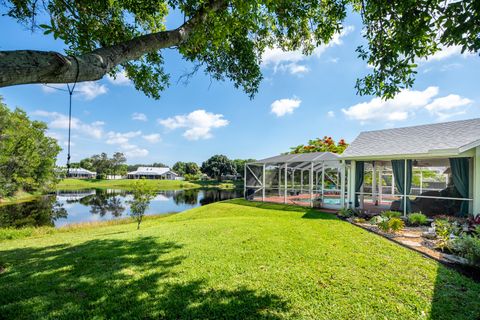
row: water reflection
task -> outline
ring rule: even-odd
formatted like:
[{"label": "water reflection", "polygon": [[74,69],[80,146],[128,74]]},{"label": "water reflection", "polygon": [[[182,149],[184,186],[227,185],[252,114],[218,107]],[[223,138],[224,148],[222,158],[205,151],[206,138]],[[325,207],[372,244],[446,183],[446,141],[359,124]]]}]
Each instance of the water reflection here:
[{"label": "water reflection", "polygon": [[[106,220],[129,216],[130,212],[128,201],[132,197],[127,191],[115,190],[95,189],[97,190],[80,190],[58,191],[55,195],[47,196],[25,203],[0,207],[0,227],[46,226],[61,226],[66,224],[90,221]],[[241,196],[241,192],[234,190],[200,189],[182,190],[161,191],[152,201],[149,209],[145,214],[159,214],[183,211],[194,207]]]},{"label": "water reflection", "polygon": [[56,201],[55,197],[45,196],[37,200],[13,205],[0,206],[0,227],[10,227],[19,228],[29,226],[54,226],[56,221],[60,219],[66,219],[68,214],[62,203]]}]

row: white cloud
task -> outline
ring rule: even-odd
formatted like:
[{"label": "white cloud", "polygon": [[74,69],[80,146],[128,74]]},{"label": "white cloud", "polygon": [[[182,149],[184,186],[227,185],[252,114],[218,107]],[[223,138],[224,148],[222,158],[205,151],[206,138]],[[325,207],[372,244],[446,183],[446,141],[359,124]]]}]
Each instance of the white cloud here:
[{"label": "white cloud", "polygon": [[434,99],[432,102],[425,106],[428,111],[437,116],[438,119],[443,120],[451,117],[457,115],[464,114],[466,110],[460,110],[460,108],[466,106],[470,105],[473,101],[467,98],[463,98],[460,96],[455,94],[451,94],[444,97]]},{"label": "white cloud", "polygon": [[[71,119],[71,127],[72,129],[94,138],[99,139],[103,136],[103,126],[105,123],[101,121],[96,121],[89,124],[83,122],[77,118],[73,117]],[[42,110],[37,110],[31,114],[41,117],[49,118],[50,121],[47,126],[51,129],[68,129],[68,116],[57,112],[50,112]]]},{"label": "white cloud", "polygon": [[[68,137],[58,132],[52,131],[50,129],[46,131],[46,136],[47,136],[56,140],[57,140],[57,143],[61,146],[68,146]],[[75,144],[72,140],[70,144],[71,146],[75,145]],[[72,138],[74,138],[73,135]]]},{"label": "white cloud", "polygon": [[417,111],[426,110],[440,119],[444,119],[459,114],[459,108],[472,104],[471,100],[455,95],[451,95],[444,97],[435,98],[439,92],[439,88],[432,86],[422,91],[408,90],[403,90],[392,99],[388,100],[384,100],[378,97],[374,98],[367,102],[357,104],[341,110],[348,118],[361,121],[363,123],[371,121],[384,121],[389,122],[402,121],[412,117]]},{"label": "white cloud", "polygon": [[321,56],[328,48],[341,45],[343,43],[342,38],[350,33],[354,30],[354,26],[346,26],[341,32],[334,35],[331,41],[327,44],[323,44],[315,48],[310,56],[303,55],[302,50],[288,51],[284,51],[280,48],[276,47],[274,48],[267,48],[262,55],[262,67],[272,67],[275,72],[279,71],[288,72],[291,74],[301,74],[309,71],[308,67],[299,63],[309,59],[312,57],[320,58]]},{"label": "white cloud", "polygon": [[141,137],[151,143],[156,143],[160,141],[161,139],[160,134],[151,134],[147,135],[144,135]]},{"label": "white cloud", "polygon": [[327,114],[328,117],[333,118],[335,117],[335,112],[333,111],[328,111]]},{"label": "white cloud", "polygon": [[434,54],[428,57],[428,60],[435,61],[437,61],[445,59],[455,55],[460,55],[461,53],[461,46],[452,46],[448,47],[442,47],[440,51],[438,51]]},{"label": "white cloud", "polygon": [[109,75],[106,77],[109,82],[115,85],[125,86],[126,85],[130,85],[131,83],[131,81],[127,76],[125,71],[120,71],[122,72],[118,72],[115,77],[113,77]]},{"label": "white cloud", "polygon": [[149,151],[134,144],[130,143],[130,139],[137,137],[141,135],[141,131],[131,131],[122,133],[118,132],[111,131],[107,133],[107,138],[106,143],[113,145],[118,145],[123,152],[124,152],[126,156],[131,158],[140,157],[144,157],[148,155]]},{"label": "white cloud", "polygon": [[419,63],[426,62],[439,61],[447,59],[454,56],[460,56],[464,57],[473,56],[474,54],[470,52],[465,51],[467,52],[462,53],[462,47],[458,45],[453,45],[455,46],[441,46],[439,51],[425,59],[425,58],[420,59]]},{"label": "white cloud", "polygon": [[267,48],[262,56],[262,65],[267,67],[268,66],[272,66],[275,68],[281,64],[286,62],[290,63],[294,63],[299,62],[307,58],[300,50],[292,51],[284,51],[280,48]]},{"label": "white cloud", "polygon": [[[77,83],[74,90],[73,96],[81,98],[85,100],[91,100],[101,95],[105,94],[109,91],[106,86],[97,82],[92,81],[83,82]],[[47,85],[42,85],[41,87],[43,92],[47,93],[64,92],[68,89],[66,84],[49,84]]]},{"label": "white cloud", "polygon": [[106,94],[108,90],[106,86],[97,82],[82,82],[77,84],[74,94],[76,93],[81,97],[86,100],[91,100],[95,98],[100,95]]},{"label": "white cloud", "polygon": [[125,145],[124,148],[124,152],[126,156],[126,157],[133,158],[145,157],[146,156],[150,153],[149,152],[147,149],[141,148],[135,145]]},{"label": "white cloud", "polygon": [[271,112],[275,114],[277,117],[281,117],[287,114],[292,114],[294,110],[300,106],[301,102],[301,100],[295,98],[293,99],[282,99],[274,101],[271,105]]},{"label": "white cloud", "polygon": [[[299,75],[306,73],[308,73],[310,70],[307,66],[294,63],[289,64],[285,65],[284,66],[285,70],[290,74]],[[282,67],[283,69],[283,66]]]},{"label": "white cloud", "polygon": [[124,133],[121,133],[111,131],[107,133],[107,138],[106,143],[109,144],[118,144],[116,145],[128,144],[129,140],[130,139],[141,135],[141,131],[132,131]]},{"label": "white cloud", "polygon": [[186,115],[179,115],[165,119],[158,119],[159,123],[168,129],[173,130],[179,128],[186,128],[187,130],[182,134],[186,139],[191,140],[208,139],[212,137],[211,129],[227,126],[229,123],[222,114],[214,114],[201,109],[192,112]]},{"label": "white cloud", "polygon": [[[68,141],[64,141],[60,144],[63,144],[63,146],[68,147]],[[70,142],[70,146],[72,146],[72,147],[76,145],[75,142],[71,141]]]},{"label": "white cloud", "polygon": [[145,121],[147,121],[147,116],[145,114],[141,113],[138,113],[136,112],[132,114],[132,120]]},{"label": "white cloud", "polygon": [[62,87],[64,85],[56,84],[49,84],[47,85],[41,85],[41,88],[43,92],[48,93],[53,93],[59,91],[61,91],[56,89],[67,90]]}]

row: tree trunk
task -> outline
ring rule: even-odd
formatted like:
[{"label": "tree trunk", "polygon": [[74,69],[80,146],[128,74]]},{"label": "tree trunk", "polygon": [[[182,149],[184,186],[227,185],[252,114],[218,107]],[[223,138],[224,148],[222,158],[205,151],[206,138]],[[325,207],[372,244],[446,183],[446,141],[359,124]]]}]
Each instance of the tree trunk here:
[{"label": "tree trunk", "polygon": [[0,87],[36,83],[67,83],[99,80],[114,68],[119,65],[129,61],[138,59],[147,53],[170,47],[179,45],[188,39],[189,35],[195,26],[203,22],[206,18],[207,11],[218,11],[226,8],[226,0],[213,0],[208,7],[200,11],[177,29],[159,32],[140,36],[124,42],[107,47],[100,48],[88,53],[74,57],[62,55],[61,53],[49,51],[24,50],[0,51]]}]

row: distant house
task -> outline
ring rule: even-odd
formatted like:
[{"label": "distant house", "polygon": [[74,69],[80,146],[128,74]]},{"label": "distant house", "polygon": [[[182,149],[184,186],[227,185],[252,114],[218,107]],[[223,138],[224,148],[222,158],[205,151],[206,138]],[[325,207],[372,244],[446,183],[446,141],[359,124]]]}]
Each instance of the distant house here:
[{"label": "distant house", "polygon": [[72,168],[67,172],[66,177],[70,178],[87,179],[92,179],[96,177],[96,173],[83,168]]},{"label": "distant house", "polygon": [[126,177],[129,179],[139,179],[143,178],[148,179],[175,180],[180,180],[181,178],[177,173],[173,172],[170,168],[166,167],[139,167],[136,171],[128,172]]}]

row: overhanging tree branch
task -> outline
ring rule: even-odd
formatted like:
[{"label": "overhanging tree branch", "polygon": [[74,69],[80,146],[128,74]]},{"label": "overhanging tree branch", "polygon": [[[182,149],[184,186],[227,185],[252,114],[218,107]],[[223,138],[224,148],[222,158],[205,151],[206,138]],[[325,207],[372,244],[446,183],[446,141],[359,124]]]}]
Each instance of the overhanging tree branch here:
[{"label": "overhanging tree branch", "polygon": [[145,54],[178,45],[187,40],[189,35],[196,25],[203,22],[206,18],[208,12],[217,11],[227,8],[224,0],[212,1],[208,7],[201,10],[194,16],[179,27],[175,29],[140,36],[124,42],[110,46],[100,48],[88,53],[74,57],[62,55],[61,53],[49,51],[24,50],[0,51],[0,87],[10,86],[22,84],[43,83],[70,83],[76,80],[78,70],[78,82],[98,80],[117,66],[126,62],[139,59]]}]

